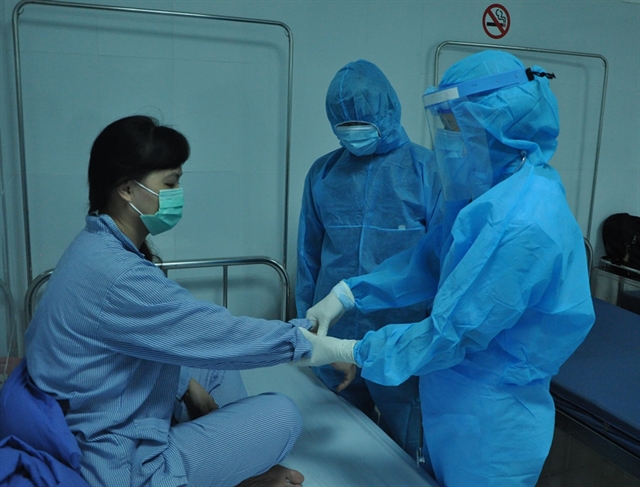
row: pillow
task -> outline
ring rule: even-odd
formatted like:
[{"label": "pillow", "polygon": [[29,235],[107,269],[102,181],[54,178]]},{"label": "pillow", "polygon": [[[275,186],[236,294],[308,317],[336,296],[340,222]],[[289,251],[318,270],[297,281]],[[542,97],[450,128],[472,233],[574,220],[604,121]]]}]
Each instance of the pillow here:
[{"label": "pillow", "polygon": [[10,375],[4,385],[0,390],[0,440],[12,435],[35,449],[47,453],[62,463],[80,472],[80,461],[81,453],[76,441],[67,424],[61,408],[55,399],[39,389],[32,380],[28,373],[26,359],[23,359]]}]

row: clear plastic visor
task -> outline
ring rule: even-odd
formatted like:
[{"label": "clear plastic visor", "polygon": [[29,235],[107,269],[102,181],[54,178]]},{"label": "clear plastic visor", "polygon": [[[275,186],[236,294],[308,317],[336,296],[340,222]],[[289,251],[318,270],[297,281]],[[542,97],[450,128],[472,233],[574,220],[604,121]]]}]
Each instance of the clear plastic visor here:
[{"label": "clear plastic visor", "polygon": [[427,120],[432,144],[443,188],[444,199],[448,201],[470,201],[478,197],[489,189],[492,183],[492,170],[486,132],[484,128],[473,116],[469,111],[470,103],[464,98],[460,98],[453,102],[444,102],[431,107],[426,112]]},{"label": "clear plastic visor", "polygon": [[423,96],[423,103],[426,113],[431,140],[442,182],[444,196],[447,201],[473,200],[491,188],[493,181],[493,170],[491,162],[486,123],[477,105],[478,98],[498,90],[529,82],[537,75],[550,76],[543,73],[534,73],[530,69],[520,68],[514,70],[463,82],[453,85],[441,85],[437,88],[431,86]]}]

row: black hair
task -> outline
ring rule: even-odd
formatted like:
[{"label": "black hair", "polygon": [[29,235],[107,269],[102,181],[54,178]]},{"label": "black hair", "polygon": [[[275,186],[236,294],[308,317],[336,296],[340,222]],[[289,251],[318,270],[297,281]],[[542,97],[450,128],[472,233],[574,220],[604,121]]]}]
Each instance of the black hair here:
[{"label": "black hair", "polygon": [[[89,214],[104,212],[108,205],[111,194],[122,183],[132,180],[140,180],[153,171],[179,168],[189,157],[190,149],[187,139],[179,132],[169,127],[160,125],[155,118],[137,115],[123,118],[111,123],[96,137],[91,150],[88,172],[89,196]],[[151,253],[144,243],[141,250],[151,261]]]}]

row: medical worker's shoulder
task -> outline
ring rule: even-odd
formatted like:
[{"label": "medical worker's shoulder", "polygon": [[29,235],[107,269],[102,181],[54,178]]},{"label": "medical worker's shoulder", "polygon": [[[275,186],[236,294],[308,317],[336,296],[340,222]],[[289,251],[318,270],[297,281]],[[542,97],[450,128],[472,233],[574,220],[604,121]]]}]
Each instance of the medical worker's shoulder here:
[{"label": "medical worker's shoulder", "polygon": [[506,203],[503,211],[509,223],[507,233],[516,238],[523,240],[529,239],[533,240],[553,242],[547,249],[551,252],[557,251],[563,252],[569,247],[573,247],[577,244],[582,245],[582,232],[567,202],[565,191],[558,173],[549,166],[534,166],[529,173],[515,174],[506,181],[507,185],[511,187],[512,195],[503,194],[501,200]]},{"label": "medical worker's shoulder", "polygon": [[316,159],[310,168],[306,176],[308,180],[313,181],[319,178],[324,178],[326,175],[335,165],[341,158],[349,155],[348,151],[341,147],[324,155]]},{"label": "medical worker's shoulder", "polygon": [[440,187],[440,182],[434,151],[413,142],[409,142],[396,150],[401,151],[405,151],[410,154],[410,158],[414,165],[422,174],[426,184],[431,187]]},{"label": "medical worker's shoulder", "polygon": [[549,165],[534,167],[526,182],[526,191],[522,192],[522,202],[527,211],[528,218],[547,228],[550,233],[560,232],[564,233],[580,230],[567,201],[565,188],[557,171]]},{"label": "medical worker's shoulder", "polygon": [[475,235],[500,233],[500,240],[504,241],[514,238],[530,238],[542,229],[546,229],[557,214],[561,221],[565,220],[567,203],[561,188],[555,182],[547,180],[529,167],[524,168],[493,187],[468,205],[459,213],[456,224],[457,228],[464,229],[464,233]]},{"label": "medical worker's shoulder", "polygon": [[402,147],[411,152],[416,160],[422,161],[426,164],[431,164],[435,165],[435,155],[433,151],[423,146],[413,142],[409,142]]}]

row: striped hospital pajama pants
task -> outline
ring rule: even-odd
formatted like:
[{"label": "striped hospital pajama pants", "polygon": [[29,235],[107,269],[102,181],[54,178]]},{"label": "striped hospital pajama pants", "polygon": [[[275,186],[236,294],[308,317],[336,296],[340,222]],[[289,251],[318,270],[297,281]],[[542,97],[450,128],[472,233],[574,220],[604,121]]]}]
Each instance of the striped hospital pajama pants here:
[{"label": "striped hospital pajama pants", "polygon": [[175,409],[180,422],[170,429],[170,438],[181,453],[189,485],[194,487],[217,486],[234,486],[248,478],[262,473],[283,460],[293,447],[302,430],[302,417],[294,402],[282,394],[270,393],[248,397],[239,371],[216,371],[200,369],[189,369],[192,378],[201,384],[212,396],[220,408],[202,417],[190,421],[183,402]]}]

